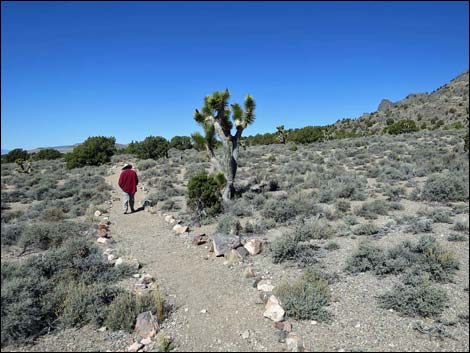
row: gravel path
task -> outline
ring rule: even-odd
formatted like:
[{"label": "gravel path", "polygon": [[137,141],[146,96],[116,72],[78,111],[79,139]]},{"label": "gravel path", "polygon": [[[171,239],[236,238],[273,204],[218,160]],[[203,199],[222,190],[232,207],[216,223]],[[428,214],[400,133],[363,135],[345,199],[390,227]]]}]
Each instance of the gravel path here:
[{"label": "gravel path", "polygon": [[[248,279],[243,278],[241,265],[230,268],[223,265],[223,259],[212,256],[207,258],[208,249],[203,246],[197,247],[191,245],[190,239],[175,235],[170,226],[159,216],[144,211],[123,215],[120,202],[114,202],[110,213],[111,235],[119,252],[133,256],[143,264],[143,271],[152,274],[159,283],[168,300],[175,307],[162,328],[173,337],[176,351],[281,351],[284,345],[279,342],[271,321],[263,317],[263,309],[256,290]],[[118,171],[107,178],[107,181],[117,189]],[[140,189],[136,194],[136,208],[145,196]],[[113,198],[120,197],[120,191],[113,191]],[[246,339],[246,331],[250,332]]]}]

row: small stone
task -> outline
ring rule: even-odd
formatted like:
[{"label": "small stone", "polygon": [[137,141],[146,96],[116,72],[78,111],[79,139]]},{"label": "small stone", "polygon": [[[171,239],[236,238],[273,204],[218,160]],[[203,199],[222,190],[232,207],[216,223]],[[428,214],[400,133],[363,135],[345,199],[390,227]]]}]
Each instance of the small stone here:
[{"label": "small stone", "polygon": [[109,262],[111,262],[117,259],[117,258],[114,254],[110,254],[109,256],[108,254],[108,258],[107,256]]},{"label": "small stone", "polygon": [[137,316],[135,328],[135,333],[139,336],[145,338],[149,338],[155,336],[159,329],[157,321],[154,317],[150,310],[145,312],[141,313]]},{"label": "small stone", "polygon": [[199,312],[204,314],[207,313],[207,309],[203,309]]},{"label": "small stone", "polygon": [[108,237],[108,232],[107,228],[99,228],[97,233],[98,237]]},{"label": "small stone", "polygon": [[194,245],[198,245],[198,246],[206,243],[208,239],[206,235],[204,234],[198,234],[194,236],[192,242]]},{"label": "small stone", "polygon": [[309,323],[312,325],[316,325],[317,323],[317,321],[313,320]]},{"label": "small stone", "polygon": [[94,214],[95,217],[97,217],[101,216],[102,213],[98,210],[96,210]]},{"label": "small stone", "polygon": [[270,292],[272,292],[275,287],[275,286],[271,284],[271,281],[267,280],[261,280],[257,285],[257,289],[261,291]]},{"label": "small stone", "polygon": [[144,283],[137,283],[134,285],[136,289],[140,289],[142,290],[147,288],[147,285]]},{"label": "small stone", "polygon": [[248,330],[244,331],[241,335],[243,339],[248,339],[250,336],[250,332],[251,331]]},{"label": "small stone", "polygon": [[241,256],[244,258],[248,256],[249,254],[248,250],[246,250],[242,245],[240,248],[239,246],[236,250],[240,255]]},{"label": "small stone", "polygon": [[142,278],[142,282],[146,284],[149,284],[153,282],[154,280],[154,278],[149,274],[144,274]]},{"label": "small stone", "polygon": [[100,332],[105,332],[107,329],[107,327],[105,326],[103,326],[97,330]]},{"label": "small stone", "polygon": [[355,328],[360,328],[361,327],[360,323],[357,323],[355,326]]},{"label": "small stone", "polygon": [[143,344],[136,342],[134,343],[129,347],[127,351],[130,352],[136,352],[144,346]]},{"label": "small stone", "polygon": [[262,249],[261,246],[262,246],[262,242],[258,239],[250,239],[244,246],[244,247],[250,254],[251,255],[256,255],[260,253]]},{"label": "small stone", "polygon": [[151,343],[152,342],[151,338],[145,338],[141,340],[140,343],[144,345],[147,345]]},{"label": "small stone", "polygon": [[243,277],[246,278],[251,278],[255,277],[255,274],[252,268],[250,267],[248,267],[244,269],[243,273]]},{"label": "small stone", "polygon": [[184,308],[184,311],[187,312],[190,310],[188,308]]},{"label": "small stone", "polygon": [[97,240],[98,243],[105,244],[108,242],[108,239],[103,237],[99,237]]},{"label": "small stone", "polygon": [[238,263],[243,262],[243,258],[241,256],[235,249],[231,249],[228,253],[225,254],[226,257],[229,264],[229,265],[233,265]]},{"label": "small stone", "polygon": [[133,274],[132,277],[137,278],[137,279],[140,278],[140,274],[138,272],[137,274]]},{"label": "small stone", "polygon": [[188,226],[181,226],[180,224],[176,224],[173,228],[173,230],[174,230],[176,234],[182,234],[188,231]]},{"label": "small stone", "polygon": [[123,261],[123,260],[122,258],[118,258],[115,263],[114,266],[116,267],[120,265],[122,265]]},{"label": "small stone", "polygon": [[282,321],[284,318],[285,313],[284,309],[280,306],[278,299],[273,295],[271,295],[267,301],[263,315],[264,316],[276,322],[278,321]]},{"label": "small stone", "polygon": [[305,348],[302,340],[300,336],[295,333],[291,332],[292,333],[289,333],[286,339],[286,343],[288,351],[293,352],[304,352]]}]

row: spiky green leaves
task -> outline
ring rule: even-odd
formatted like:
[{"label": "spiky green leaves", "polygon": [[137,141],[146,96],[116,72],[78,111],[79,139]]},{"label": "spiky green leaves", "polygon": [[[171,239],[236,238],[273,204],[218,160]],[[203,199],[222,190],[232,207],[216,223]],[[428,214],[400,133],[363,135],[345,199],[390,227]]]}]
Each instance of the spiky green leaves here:
[{"label": "spiky green leaves", "polygon": [[244,120],[248,126],[249,125],[252,124],[255,118],[254,112],[256,105],[254,100],[251,95],[247,95],[245,99],[245,109]]}]

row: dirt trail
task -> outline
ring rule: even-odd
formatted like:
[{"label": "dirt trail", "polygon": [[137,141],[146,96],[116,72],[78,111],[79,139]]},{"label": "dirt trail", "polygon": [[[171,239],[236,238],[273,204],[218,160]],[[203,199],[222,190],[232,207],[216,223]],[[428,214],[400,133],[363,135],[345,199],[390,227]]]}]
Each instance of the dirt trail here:
[{"label": "dirt trail", "polygon": [[[143,270],[156,277],[168,299],[174,306],[174,310],[164,324],[164,330],[172,336],[177,351],[281,351],[284,345],[279,342],[271,321],[263,317],[263,307],[260,303],[256,289],[252,287],[249,280],[243,278],[241,265],[231,269],[223,265],[223,259],[211,257],[205,258],[208,252],[207,248],[192,246],[189,240],[176,235],[162,217],[143,211],[124,215],[119,201],[115,201],[110,212],[111,234],[116,243],[116,248],[138,259],[143,265]],[[114,187],[113,196],[121,197],[117,182],[120,170],[116,171],[105,179]],[[136,208],[146,195],[140,190],[135,194]],[[251,332],[248,338],[243,338],[241,334],[247,331]]]}]

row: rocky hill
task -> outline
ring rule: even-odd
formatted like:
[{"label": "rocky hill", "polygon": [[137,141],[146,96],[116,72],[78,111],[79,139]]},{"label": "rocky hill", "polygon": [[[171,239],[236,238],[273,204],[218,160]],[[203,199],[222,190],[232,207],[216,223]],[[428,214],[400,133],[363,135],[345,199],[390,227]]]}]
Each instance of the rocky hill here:
[{"label": "rocky hill", "polygon": [[362,133],[365,132],[376,133],[381,131],[384,127],[393,122],[404,118],[413,120],[420,129],[429,129],[448,128],[468,126],[469,116],[469,70],[466,71],[443,86],[430,93],[418,93],[410,94],[405,98],[397,102],[392,102],[386,99],[382,100],[379,105],[377,111],[370,113],[366,113],[356,119],[346,119],[338,120],[333,126],[335,130],[340,129],[352,132]]},{"label": "rocky hill", "polygon": [[[32,153],[34,153],[38,152],[43,149],[50,148],[55,149],[61,152],[62,153],[66,153],[70,152],[76,147],[81,144],[79,143],[77,143],[77,144],[65,146],[44,147],[41,147],[29,150],[27,152],[31,154]],[[122,144],[116,143],[115,146],[118,149],[124,148],[128,145],[126,144]]]}]

